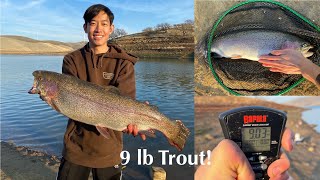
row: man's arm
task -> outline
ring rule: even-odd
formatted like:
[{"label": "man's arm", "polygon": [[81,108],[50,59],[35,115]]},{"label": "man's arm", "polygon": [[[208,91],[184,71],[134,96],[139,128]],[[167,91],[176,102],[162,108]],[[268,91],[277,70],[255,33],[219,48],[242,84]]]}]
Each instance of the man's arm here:
[{"label": "man's arm", "polygon": [[320,89],[320,67],[315,64],[308,59],[303,56],[300,52],[294,49],[286,49],[282,50],[276,50],[271,52],[272,56],[268,55],[262,56],[259,57],[259,62],[264,66],[270,68],[270,71],[274,72],[278,72],[288,74],[302,74],[302,76],[313,83]]},{"label": "man's arm", "polygon": [[309,60],[308,64],[305,64],[305,65],[301,67],[301,72],[304,78],[305,78],[313,83],[320,89],[320,67],[310,61]]}]

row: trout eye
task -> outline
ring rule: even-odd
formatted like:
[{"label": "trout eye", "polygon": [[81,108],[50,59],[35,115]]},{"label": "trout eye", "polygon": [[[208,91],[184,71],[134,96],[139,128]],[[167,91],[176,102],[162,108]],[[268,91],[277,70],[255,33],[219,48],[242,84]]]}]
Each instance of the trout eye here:
[{"label": "trout eye", "polygon": [[38,77],[38,81],[42,81],[44,79],[41,77],[42,76]]}]

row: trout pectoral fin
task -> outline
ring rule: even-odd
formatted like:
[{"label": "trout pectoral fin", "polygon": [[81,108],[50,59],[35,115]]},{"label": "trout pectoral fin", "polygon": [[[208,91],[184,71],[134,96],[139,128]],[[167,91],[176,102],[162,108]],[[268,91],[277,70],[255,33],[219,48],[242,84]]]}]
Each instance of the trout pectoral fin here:
[{"label": "trout pectoral fin", "polygon": [[143,131],[139,131],[140,134],[144,134],[149,137],[156,138],[155,131],[151,129]]},{"label": "trout pectoral fin", "polygon": [[110,139],[110,135],[108,129],[108,128],[97,125],[96,124],[96,128],[101,135],[107,139]]},{"label": "trout pectoral fin", "polygon": [[61,112],[59,108],[57,106],[54,101],[51,100],[51,104],[54,109],[58,112]]},{"label": "trout pectoral fin", "polygon": [[158,111],[160,109],[156,106],[154,105],[149,105],[151,108]]},{"label": "trout pectoral fin", "polygon": [[54,101],[54,100],[51,99],[51,98],[44,96],[40,94],[40,98],[44,101],[48,103],[48,105],[49,105],[55,110],[60,113],[61,113],[60,109],[58,108]]}]

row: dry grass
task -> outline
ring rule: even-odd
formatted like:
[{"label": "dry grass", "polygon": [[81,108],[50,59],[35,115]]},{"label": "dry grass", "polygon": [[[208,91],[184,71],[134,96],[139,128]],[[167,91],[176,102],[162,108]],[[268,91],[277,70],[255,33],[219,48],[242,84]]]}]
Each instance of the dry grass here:
[{"label": "dry grass", "polygon": [[35,53],[33,54],[50,53],[65,53],[73,51],[73,48],[66,44],[67,43],[62,43],[55,41],[39,41],[25,37],[17,36],[1,36],[0,39],[1,44],[0,51],[1,53],[6,54],[28,54]]}]

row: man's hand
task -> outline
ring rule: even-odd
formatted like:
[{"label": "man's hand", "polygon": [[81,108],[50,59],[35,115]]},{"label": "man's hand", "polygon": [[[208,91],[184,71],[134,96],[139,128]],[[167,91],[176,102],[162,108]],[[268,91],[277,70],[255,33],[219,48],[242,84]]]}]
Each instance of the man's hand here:
[{"label": "man's hand", "polygon": [[[138,125],[130,124],[126,127],[128,128],[122,132],[126,133],[131,134],[135,136],[137,136],[139,134],[142,139],[144,140],[146,139],[146,135],[138,132],[138,127],[136,126]],[[106,138],[107,139],[111,138],[110,137],[109,130],[107,127],[103,127],[99,125],[97,125],[96,128],[100,134]]]},{"label": "man's hand", "polygon": [[[134,124],[130,124],[126,127],[128,128],[122,132],[126,133],[134,135],[132,136],[137,136],[139,134],[142,139],[142,140],[146,140],[146,135],[142,133],[139,133],[138,126]],[[149,105],[149,102],[147,101],[144,102]]]},{"label": "man's hand", "polygon": [[205,160],[204,165],[201,165],[197,170],[195,174],[195,180],[203,180],[222,179],[229,180],[233,179],[242,180],[254,180],[255,176],[253,171],[246,157],[241,150],[238,145],[231,140],[227,139],[224,139],[214,148],[211,154],[210,165],[207,165],[208,159]]},{"label": "man's hand", "polygon": [[259,57],[259,61],[257,62],[261,63],[265,67],[270,68],[270,71],[274,72],[278,72],[286,74],[302,74],[302,76],[318,86],[319,87],[320,86],[320,82],[315,81],[317,77],[320,73],[320,67],[315,64],[308,59],[304,57],[300,51],[293,49],[285,49],[281,50],[275,50],[270,53],[273,55],[264,55]]},{"label": "man's hand", "polygon": [[[281,152],[280,158],[272,163],[270,165],[268,168],[268,175],[270,178],[270,180],[286,180],[290,179],[290,177],[287,172],[290,166],[290,162],[288,158],[284,152]],[[293,143],[294,145],[293,138],[293,134],[291,130],[286,128],[283,134],[281,144],[283,149],[287,150],[285,151],[291,152],[293,149]]]},{"label": "man's hand", "polygon": [[275,72],[279,72],[287,74],[302,74],[301,70],[304,66],[310,62],[310,60],[309,60],[303,56],[301,52],[294,49],[285,49],[283,50],[275,50],[270,53],[273,55],[270,55],[260,56],[258,62],[262,63],[263,66],[270,68],[270,71]]},{"label": "man's hand", "polygon": [[137,136],[139,134],[142,139],[142,140],[146,140],[146,135],[138,132],[138,128],[137,125],[131,124],[130,123],[127,127],[127,129],[122,132],[126,133],[134,135],[132,136]]},{"label": "man's hand", "polygon": [[[224,139],[226,140],[221,141],[212,152],[210,161],[210,165],[201,165],[197,170],[195,174],[195,180],[227,179],[248,180],[255,180],[255,175],[246,157],[237,144],[230,140]],[[290,164],[289,160],[286,155],[282,153],[279,159],[275,161],[269,166],[268,170],[268,174],[271,180],[287,180],[290,178],[287,172],[289,168]],[[292,132],[288,129],[286,129],[283,135],[282,140],[282,147],[287,151],[292,151],[293,147],[293,138]],[[205,164],[209,161],[206,158]]]}]

